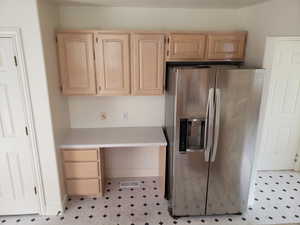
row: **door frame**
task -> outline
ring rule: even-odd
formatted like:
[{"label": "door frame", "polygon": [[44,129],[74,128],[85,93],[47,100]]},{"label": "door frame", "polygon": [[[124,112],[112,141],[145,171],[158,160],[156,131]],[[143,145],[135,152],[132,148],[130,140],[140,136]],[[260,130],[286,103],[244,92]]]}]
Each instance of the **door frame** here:
[{"label": "door frame", "polygon": [[[271,81],[271,72],[273,64],[274,58],[274,51],[278,48],[274,45],[278,42],[287,41],[300,41],[300,36],[267,36],[265,40],[265,46],[264,53],[265,53],[263,61],[263,69],[265,70],[265,74],[263,90],[261,106],[258,131],[257,137],[258,136],[256,147],[256,160],[254,165],[253,173],[257,174],[256,173],[258,166],[260,159],[259,159],[261,154],[264,150],[262,147],[262,138],[265,131],[263,130],[266,122],[266,111],[267,107]],[[295,157],[295,161],[293,165],[293,171],[300,171],[300,147],[299,147]]]},{"label": "door frame", "polygon": [[27,126],[30,132],[29,138],[30,140],[30,149],[32,154],[31,156],[33,164],[33,177],[37,190],[38,211],[36,212],[39,214],[46,211],[46,202],[42,176],[41,170],[41,166],[39,154],[38,145],[33,112],[28,75],[25,60],[23,43],[22,39],[21,30],[20,28],[12,27],[0,27],[0,38],[11,38],[14,42],[15,53],[18,61],[17,71],[19,76],[19,81],[22,86],[21,91],[24,95],[22,101],[24,102],[25,118]]}]

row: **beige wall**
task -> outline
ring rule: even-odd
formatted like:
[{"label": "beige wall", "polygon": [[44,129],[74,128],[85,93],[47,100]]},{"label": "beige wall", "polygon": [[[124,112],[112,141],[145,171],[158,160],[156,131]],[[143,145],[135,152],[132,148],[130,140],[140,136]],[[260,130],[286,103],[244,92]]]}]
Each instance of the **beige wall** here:
[{"label": "beige wall", "polygon": [[62,96],[60,92],[60,86],[58,70],[58,65],[56,49],[55,35],[55,31],[59,25],[59,11],[57,5],[51,4],[45,1],[39,1],[38,4],[40,23],[43,44],[48,86],[50,103],[52,118],[52,122],[54,133],[55,143],[57,154],[58,163],[58,167],[60,171],[60,184],[62,192],[62,201],[65,197],[65,190],[63,181],[62,170],[61,157],[59,146],[70,126],[69,112],[68,105],[68,101],[67,97]]},{"label": "beige wall", "polygon": [[21,30],[26,66],[27,74],[28,78],[33,110],[35,127],[37,132],[37,144],[39,151],[39,160],[41,164],[42,180],[45,192],[45,199],[42,199],[46,205],[46,207],[42,213],[47,214],[55,214],[60,210],[62,210],[61,197],[59,182],[59,174],[57,168],[57,164],[52,122],[48,92],[47,81],[41,37],[38,16],[37,5],[35,0],[28,0],[24,1],[14,0],[0,0],[0,27],[11,27],[20,28]]},{"label": "beige wall", "polygon": [[248,65],[260,67],[262,66],[266,37],[269,36],[273,36],[284,35],[289,36],[296,35],[300,35],[300,0],[290,0],[286,1],[280,0],[272,0],[261,4],[248,7],[239,10],[239,15],[240,27],[243,29],[248,30],[248,42],[247,47],[246,62]]}]

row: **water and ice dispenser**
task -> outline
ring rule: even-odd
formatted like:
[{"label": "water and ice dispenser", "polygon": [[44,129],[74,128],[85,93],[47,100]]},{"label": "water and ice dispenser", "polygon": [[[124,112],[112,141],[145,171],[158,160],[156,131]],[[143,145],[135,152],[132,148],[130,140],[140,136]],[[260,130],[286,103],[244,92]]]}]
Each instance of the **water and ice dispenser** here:
[{"label": "water and ice dispenser", "polygon": [[206,130],[205,122],[205,118],[191,118],[189,119],[180,119],[180,136],[179,151],[183,153],[185,152],[194,151],[200,151],[205,150],[205,128]]}]

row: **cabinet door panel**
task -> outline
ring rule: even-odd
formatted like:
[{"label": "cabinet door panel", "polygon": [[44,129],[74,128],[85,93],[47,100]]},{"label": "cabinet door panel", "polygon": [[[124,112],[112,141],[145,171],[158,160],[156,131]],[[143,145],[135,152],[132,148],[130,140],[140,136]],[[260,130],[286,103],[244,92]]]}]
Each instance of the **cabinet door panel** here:
[{"label": "cabinet door panel", "polygon": [[206,36],[203,34],[171,34],[169,37],[168,55],[168,59],[173,60],[189,60],[187,59],[194,60],[202,60],[204,59],[205,47]]},{"label": "cabinet door panel", "polygon": [[208,35],[208,40],[207,59],[210,60],[242,60],[244,59],[244,55],[246,36],[246,32],[235,32],[237,33],[219,34],[212,34]]},{"label": "cabinet door panel", "polygon": [[57,34],[58,42],[58,49],[60,69],[61,78],[63,94],[70,95],[89,95],[96,94],[95,75],[94,63],[93,54],[93,34],[76,34],[71,33],[67,34]]},{"label": "cabinet door panel", "polygon": [[133,95],[163,95],[164,71],[164,34],[132,34],[132,66],[133,80],[132,84],[133,88]]},{"label": "cabinet door panel", "polygon": [[130,87],[129,46],[129,34],[97,34],[96,37],[95,51],[96,55],[96,69],[98,85],[98,95],[126,95],[130,94]]}]

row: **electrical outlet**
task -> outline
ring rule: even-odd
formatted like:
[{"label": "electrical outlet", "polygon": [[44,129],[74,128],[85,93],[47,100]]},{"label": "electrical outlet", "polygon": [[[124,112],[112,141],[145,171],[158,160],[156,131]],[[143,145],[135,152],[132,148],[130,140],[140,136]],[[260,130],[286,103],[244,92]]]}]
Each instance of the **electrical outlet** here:
[{"label": "electrical outlet", "polygon": [[128,112],[123,112],[122,115],[123,120],[128,120]]},{"label": "electrical outlet", "polygon": [[100,115],[100,119],[102,120],[106,120],[107,119],[107,115],[106,112],[101,112]]}]

